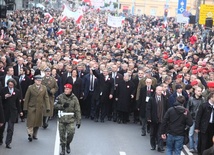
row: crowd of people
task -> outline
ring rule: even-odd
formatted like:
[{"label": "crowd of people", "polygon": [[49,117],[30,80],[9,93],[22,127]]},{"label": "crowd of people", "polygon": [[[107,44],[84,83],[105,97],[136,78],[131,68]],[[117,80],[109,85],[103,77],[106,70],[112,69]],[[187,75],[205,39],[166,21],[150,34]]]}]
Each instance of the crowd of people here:
[{"label": "crowd of people", "polygon": [[[175,18],[167,18],[167,23],[160,17],[142,15],[138,16],[126,16],[125,20],[121,27],[115,28],[107,25],[108,10],[103,11],[88,7],[84,13],[81,23],[77,23],[72,19],[61,20],[62,10],[50,9],[43,11],[37,8],[29,10],[17,10],[7,15],[7,19],[1,19],[0,58],[0,87],[1,93],[0,116],[0,144],[3,144],[3,134],[6,121],[8,126],[6,141],[6,147],[11,148],[12,137],[14,128],[14,123],[17,122],[16,116],[20,115],[21,121],[25,121],[27,115],[28,140],[37,139],[38,126],[48,127],[48,119],[54,115],[54,99],[64,91],[65,86],[72,87],[72,92],[78,99],[83,116],[97,122],[111,121],[125,124],[131,122],[142,124],[142,136],[150,135],[151,150],[157,149],[160,153],[164,151],[164,138],[169,137],[172,143],[173,138],[169,136],[184,136],[184,128],[189,124],[189,147],[191,152],[197,152],[202,155],[203,151],[212,146],[212,139],[214,128],[213,118],[214,92],[214,29],[208,29],[200,25],[178,24]],[[171,127],[170,123],[174,124],[171,114],[176,112],[177,107],[179,114],[183,113],[185,121],[177,121],[181,124],[181,131],[168,131],[167,126]],[[45,11],[52,15],[55,21],[50,23],[45,15]],[[40,108],[38,113],[31,115],[30,111],[36,110],[31,107]],[[166,149],[169,155],[175,150]],[[43,117],[42,123],[40,118],[34,121],[35,117]],[[63,33],[57,33],[60,29],[64,29]],[[171,142],[167,142],[167,148],[173,147],[168,145]],[[175,147],[179,153],[181,148]],[[1,116],[4,112],[4,122]],[[32,123],[38,124],[32,128]]]}]

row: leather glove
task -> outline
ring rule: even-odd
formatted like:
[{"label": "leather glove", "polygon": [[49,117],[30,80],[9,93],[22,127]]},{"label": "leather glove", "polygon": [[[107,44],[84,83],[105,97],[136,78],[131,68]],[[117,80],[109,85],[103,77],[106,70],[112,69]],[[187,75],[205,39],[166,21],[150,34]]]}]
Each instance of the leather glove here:
[{"label": "leather glove", "polygon": [[65,108],[69,107],[69,103],[64,103],[63,108]]},{"label": "leather glove", "polygon": [[76,127],[79,129],[81,125],[80,124],[76,124]]},{"label": "leather glove", "polygon": [[48,109],[45,111],[48,113],[51,111]]},{"label": "leather glove", "polygon": [[52,95],[52,93],[50,89],[47,89],[48,94],[51,95]]}]

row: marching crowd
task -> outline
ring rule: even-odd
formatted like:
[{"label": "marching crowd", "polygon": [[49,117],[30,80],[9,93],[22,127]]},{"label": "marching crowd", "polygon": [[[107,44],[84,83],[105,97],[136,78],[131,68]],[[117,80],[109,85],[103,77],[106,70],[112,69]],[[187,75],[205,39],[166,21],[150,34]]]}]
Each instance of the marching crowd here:
[{"label": "marching crowd", "polygon": [[[174,18],[168,18],[167,25],[160,17],[146,16],[126,16],[123,26],[118,28],[110,27],[106,24],[108,11],[90,8],[84,13],[81,24],[76,24],[73,19],[61,20],[60,15],[60,10],[48,10],[55,22],[50,23],[42,10],[35,8],[29,10],[18,10],[9,14],[6,19],[1,19],[0,58],[0,144],[3,145],[3,132],[7,121],[7,134],[5,142],[7,148],[11,148],[12,137],[15,124],[18,114],[23,122],[27,116],[28,141],[36,140],[39,127],[47,128],[49,119],[54,115],[54,107],[65,112],[75,112],[78,129],[81,123],[80,108],[83,116],[97,122],[111,121],[125,124],[129,122],[140,123],[142,127],[141,135],[150,134],[151,150],[164,151],[164,139],[166,139],[166,154],[171,155],[173,151],[178,155],[182,149],[186,126],[188,126],[189,146],[191,152],[197,152],[202,155],[204,151],[213,145],[212,138],[214,134],[214,35],[214,29],[207,29],[202,26],[178,24]],[[74,134],[74,127],[70,126],[72,133],[66,145],[65,137],[60,140],[62,148],[70,152],[69,146]],[[61,29],[65,31],[61,34],[56,33]],[[66,120],[62,120],[61,129]],[[73,117],[65,116],[72,121]],[[66,153],[62,150],[61,155]]]}]

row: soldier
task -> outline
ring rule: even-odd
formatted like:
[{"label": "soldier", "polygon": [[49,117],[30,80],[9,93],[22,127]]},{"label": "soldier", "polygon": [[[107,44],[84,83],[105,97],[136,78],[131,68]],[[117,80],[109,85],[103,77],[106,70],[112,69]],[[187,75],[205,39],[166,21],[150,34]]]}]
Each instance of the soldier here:
[{"label": "soldier", "polygon": [[[77,98],[72,92],[72,85],[70,84],[65,84],[64,87],[64,93],[60,94],[57,98],[55,102],[55,108],[61,111],[61,116],[59,113],[59,128],[60,140],[61,150],[62,148],[60,155],[65,155],[65,146],[66,148],[66,152],[69,153],[70,153],[70,143],[72,142],[75,131],[75,128],[74,123],[76,119],[76,124],[77,128],[80,128],[81,120],[81,112],[79,102]],[[67,134],[67,139],[66,136],[66,132]],[[65,114],[66,112],[66,116]]]},{"label": "soldier", "polygon": [[51,70],[50,68],[46,68],[45,71],[45,75],[42,80],[42,84],[45,86],[46,86],[49,98],[50,106],[50,112],[48,113],[46,113],[46,109],[44,109],[43,122],[43,127],[45,130],[48,126],[48,122],[50,116],[51,117],[53,116],[54,104],[54,95],[58,90],[58,85],[56,81],[52,76],[51,78]]},{"label": "soldier", "polygon": [[37,135],[39,127],[42,126],[43,112],[44,107],[46,107],[46,112],[49,112],[50,110],[50,104],[47,90],[45,86],[41,84],[42,80],[42,77],[39,75],[37,75],[33,78],[35,79],[35,83],[29,87],[26,93],[25,98],[24,105],[24,109],[23,109],[27,115],[27,125],[28,139],[31,143],[32,139],[38,140],[37,139]]}]

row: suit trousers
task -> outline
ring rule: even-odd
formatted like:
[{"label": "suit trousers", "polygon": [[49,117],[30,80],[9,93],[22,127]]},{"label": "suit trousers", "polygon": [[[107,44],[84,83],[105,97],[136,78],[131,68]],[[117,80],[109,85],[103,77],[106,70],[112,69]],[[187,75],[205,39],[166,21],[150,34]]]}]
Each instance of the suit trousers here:
[{"label": "suit trousers", "polygon": [[89,91],[89,92],[85,100],[84,101],[84,110],[83,108],[84,112],[84,113],[86,117],[90,117],[91,116],[92,102],[93,91]]},{"label": "suit trousers", "polygon": [[161,127],[161,123],[159,123],[151,122],[150,131],[150,141],[151,147],[156,147],[156,142],[158,146],[158,148],[162,149],[163,147],[163,141],[161,137],[160,131]]},{"label": "suit trousers", "polygon": [[[7,134],[5,142],[6,145],[8,145],[12,142],[12,138],[14,130],[14,124],[13,121],[12,123],[10,119],[7,123]],[[1,127],[0,128],[0,139],[3,140],[3,134],[5,129],[6,123],[3,123],[5,124]]]}]

